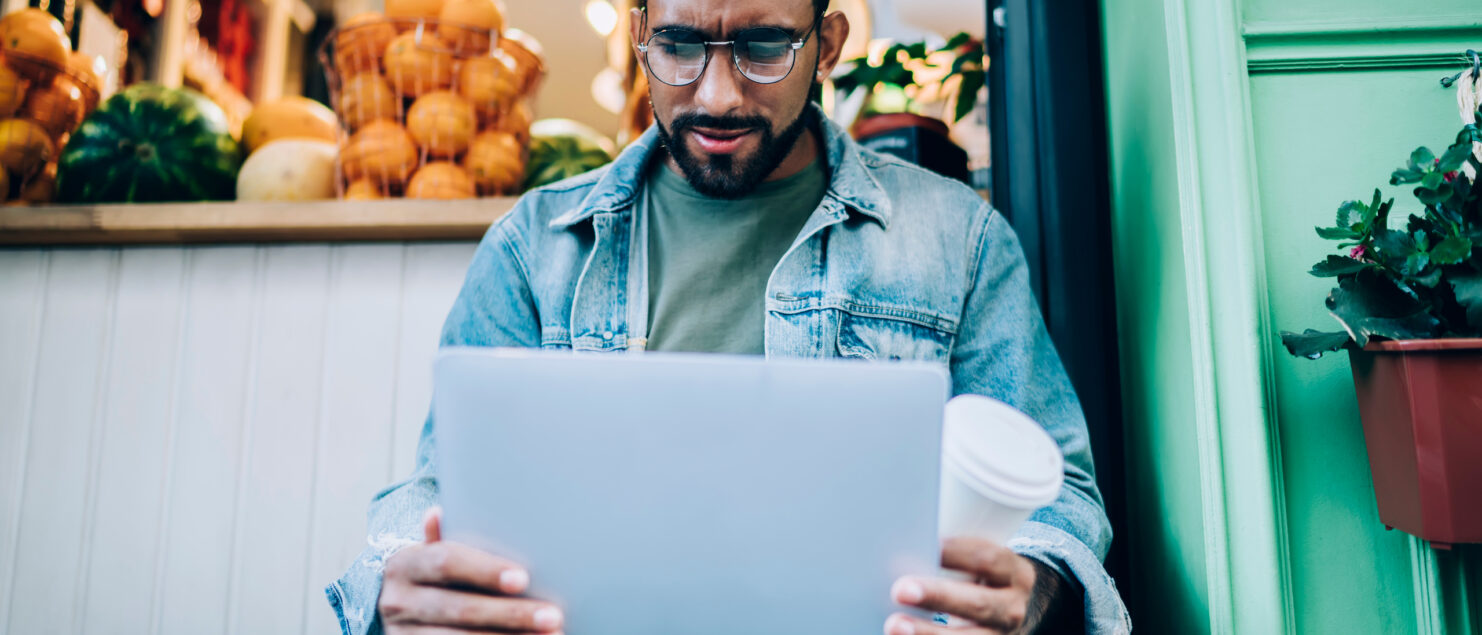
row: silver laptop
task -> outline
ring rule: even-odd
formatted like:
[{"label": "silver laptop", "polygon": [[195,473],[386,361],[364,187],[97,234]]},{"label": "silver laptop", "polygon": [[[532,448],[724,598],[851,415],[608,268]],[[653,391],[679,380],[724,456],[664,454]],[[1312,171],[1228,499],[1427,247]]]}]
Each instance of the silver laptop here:
[{"label": "silver laptop", "polygon": [[441,351],[435,364],[435,438],[445,537],[501,555],[530,567],[532,595],[563,606],[567,632],[582,635],[878,633],[893,610],[888,588],[899,575],[935,573],[940,549],[936,530],[941,418],[950,385],[940,366],[829,361],[765,361],[760,358],[687,355],[596,355],[476,348]]}]

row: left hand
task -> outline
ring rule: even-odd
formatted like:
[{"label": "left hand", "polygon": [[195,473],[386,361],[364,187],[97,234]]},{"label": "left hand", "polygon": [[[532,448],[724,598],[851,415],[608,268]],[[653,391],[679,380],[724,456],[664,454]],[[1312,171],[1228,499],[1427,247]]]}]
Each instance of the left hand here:
[{"label": "left hand", "polygon": [[1038,572],[1032,561],[994,542],[972,538],[950,538],[944,541],[941,566],[969,574],[976,582],[909,576],[899,579],[892,588],[893,599],[899,604],[947,614],[965,622],[964,626],[947,627],[901,614],[892,615],[885,624],[886,635],[942,635],[970,633],[976,635],[1028,632],[1034,625],[1028,624]]}]

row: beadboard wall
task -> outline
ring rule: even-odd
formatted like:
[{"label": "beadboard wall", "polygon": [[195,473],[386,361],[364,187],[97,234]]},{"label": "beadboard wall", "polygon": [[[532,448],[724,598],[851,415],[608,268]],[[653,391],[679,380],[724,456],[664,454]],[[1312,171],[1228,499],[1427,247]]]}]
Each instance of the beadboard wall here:
[{"label": "beadboard wall", "polygon": [[473,242],[251,246],[0,249],[0,634],[331,634],[339,629],[322,591],[365,545],[364,512],[372,493],[409,471],[430,395],[430,365],[441,324],[474,251]]}]

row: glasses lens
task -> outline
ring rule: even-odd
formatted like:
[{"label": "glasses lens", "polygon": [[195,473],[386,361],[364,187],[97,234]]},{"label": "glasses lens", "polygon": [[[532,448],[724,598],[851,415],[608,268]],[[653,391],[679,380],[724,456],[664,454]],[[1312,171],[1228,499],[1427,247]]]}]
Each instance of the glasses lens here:
[{"label": "glasses lens", "polygon": [[754,82],[766,84],[778,82],[785,78],[791,71],[795,56],[792,39],[786,32],[771,27],[744,31],[736,36],[735,47],[736,63],[741,72]]},{"label": "glasses lens", "polygon": [[649,41],[646,56],[650,70],[656,78],[667,84],[679,86],[694,82],[702,73],[706,64],[707,47],[702,37],[697,34],[683,31],[664,31],[653,36]]}]

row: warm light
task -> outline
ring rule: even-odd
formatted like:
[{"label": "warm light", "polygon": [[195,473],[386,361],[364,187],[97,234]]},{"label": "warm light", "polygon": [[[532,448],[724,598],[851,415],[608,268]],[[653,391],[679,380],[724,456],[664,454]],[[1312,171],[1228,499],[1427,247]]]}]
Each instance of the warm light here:
[{"label": "warm light", "polygon": [[609,0],[590,0],[585,6],[585,16],[590,25],[599,35],[606,37],[610,35],[616,27],[618,18],[616,10]]}]

